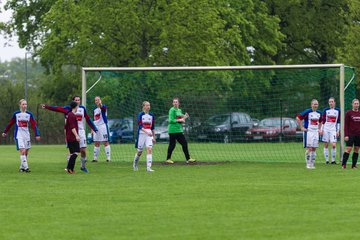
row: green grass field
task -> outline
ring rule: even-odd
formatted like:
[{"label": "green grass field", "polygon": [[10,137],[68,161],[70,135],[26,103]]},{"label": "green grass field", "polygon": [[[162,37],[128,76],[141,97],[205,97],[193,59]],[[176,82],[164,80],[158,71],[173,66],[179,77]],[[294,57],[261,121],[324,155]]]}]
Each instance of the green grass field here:
[{"label": "green grass field", "polygon": [[[269,149],[262,144],[254,145],[230,144],[226,146],[222,144],[191,144],[190,148],[199,160],[204,161],[231,161],[225,164],[188,166],[184,165],[170,166],[156,164],[154,173],[145,173],[144,156],[140,160],[142,164],[138,172],[132,172],[131,159],[134,153],[132,145],[113,145],[114,162],[88,163],[89,175],[78,171],[74,176],[64,173],[66,151],[64,146],[33,145],[30,152],[29,163],[32,173],[17,173],[20,159],[13,146],[1,146],[0,171],[0,239],[158,239],[328,239],[357,239],[360,235],[356,228],[360,206],[358,202],[360,195],[359,188],[360,172],[350,169],[342,170],[339,165],[326,165],[318,162],[314,171],[305,169],[303,150],[300,143],[290,143],[286,145],[272,144],[273,148],[286,149],[288,157],[272,157],[270,152],[261,153],[261,149]],[[163,161],[167,145],[157,144],[156,149],[155,162]],[[246,157],[245,152],[257,148],[262,157]],[[183,160],[179,146],[175,155],[175,160]],[[230,151],[236,148],[243,148],[244,155]],[[120,156],[131,156],[129,160],[121,160]],[[92,147],[90,145],[88,153],[90,155]],[[79,169],[78,161],[75,169]],[[206,153],[202,153],[202,147]],[[320,150],[318,156],[322,155]]]}]

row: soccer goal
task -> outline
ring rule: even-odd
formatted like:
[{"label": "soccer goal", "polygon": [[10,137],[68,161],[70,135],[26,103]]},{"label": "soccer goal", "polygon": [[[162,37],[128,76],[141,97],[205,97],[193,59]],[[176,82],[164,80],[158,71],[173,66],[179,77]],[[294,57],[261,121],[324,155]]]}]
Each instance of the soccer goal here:
[{"label": "soccer goal", "polygon": [[[95,96],[100,96],[108,108],[109,127],[113,161],[131,161],[135,152],[134,144],[137,126],[136,116],[142,109],[142,101],[149,101],[156,120],[155,130],[157,143],[153,150],[154,163],[166,161],[167,145],[169,137],[167,130],[168,112],[172,105],[172,98],[179,97],[181,111],[189,113],[190,117],[183,127],[188,142],[191,156],[199,161],[210,162],[240,161],[277,162],[304,162],[304,151],[302,145],[302,134],[295,121],[296,115],[309,107],[312,99],[318,99],[320,112],[327,107],[329,97],[335,97],[337,107],[341,107],[341,129],[343,129],[344,111],[351,109],[351,102],[355,95],[355,76],[354,69],[340,64],[325,64],[321,65],[287,65],[253,66],[195,67],[86,67],[82,68],[82,100],[91,115]],[[180,144],[173,153],[173,160],[180,162],[185,161]],[[324,161],[321,143],[316,162]],[[343,134],[338,142],[339,151],[343,148]],[[341,160],[338,155],[336,161]],[[89,144],[92,140],[89,135]]]}]

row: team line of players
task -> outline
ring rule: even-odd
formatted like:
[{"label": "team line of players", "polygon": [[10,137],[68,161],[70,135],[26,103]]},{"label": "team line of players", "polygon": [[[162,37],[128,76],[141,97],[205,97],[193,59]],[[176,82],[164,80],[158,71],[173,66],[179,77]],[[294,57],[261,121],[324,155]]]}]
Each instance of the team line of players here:
[{"label": "team line of players", "polygon": [[[306,167],[310,169],[315,168],[316,149],[319,145],[319,134],[322,135],[322,141],[325,142],[324,147],[324,154],[327,165],[329,162],[329,153],[328,146],[331,142],[331,163],[336,164],[335,158],[336,154],[336,145],[337,139],[340,133],[340,109],[335,107],[335,100],[332,96],[329,100],[329,108],[327,108],[321,113],[318,109],[318,102],[315,98],[311,102],[311,108],[304,111],[297,116],[297,121],[303,132],[304,148],[308,148],[305,153]],[[84,118],[90,127],[94,137],[94,155],[93,162],[97,162],[100,146],[100,141],[104,143],[105,152],[107,161],[110,161],[111,151],[109,143],[109,132],[107,124],[107,107],[101,101],[99,96],[95,96],[95,101],[96,107],[93,112],[94,116],[94,122],[88,115],[85,107],[80,105],[80,96],[74,96],[72,100],[77,103],[78,107],[75,113],[78,125],[79,145],[81,157],[81,170],[87,173],[86,163],[87,159],[86,154],[86,135],[85,133]],[[5,138],[11,126],[15,124],[14,137],[16,142],[16,146],[20,153],[20,172],[30,172],[27,161],[28,153],[31,146],[29,129],[28,126],[30,123],[35,133],[36,139],[40,141],[40,134],[36,122],[32,113],[27,110],[27,101],[22,98],[19,102],[20,110],[15,112],[1,135]],[[154,121],[154,115],[150,112],[150,103],[144,100],[143,105],[143,111],[138,114],[138,135],[136,139],[136,144],[137,152],[134,158],[134,170],[138,169],[137,164],[145,146],[147,153],[147,171],[152,172],[152,147],[155,142]],[[346,164],[353,145],[354,147],[354,153],[352,157],[352,168],[356,168],[359,147],[360,145],[360,126],[359,99],[354,99],[352,103],[352,110],[347,111],[345,118],[345,139],[347,146],[343,156],[342,168],[346,168]],[[67,116],[72,110],[70,106],[61,107],[42,104],[42,108],[57,112],[63,113],[66,121]]]},{"label": "team line of players", "polygon": [[[324,154],[327,165],[329,163],[329,153],[328,146],[330,142],[332,146],[332,154],[331,152],[332,159],[331,163],[336,164],[335,158],[336,154],[336,143],[340,133],[340,109],[335,107],[335,100],[332,96],[329,100],[329,108],[327,108],[321,113],[318,109],[319,102],[314,98],[311,102],[311,108],[304,111],[297,116],[297,121],[303,132],[303,138],[304,148],[307,149],[305,153],[306,168],[311,169],[315,168],[316,149],[319,145],[319,135],[322,135],[322,141],[325,142],[324,147]],[[345,115],[344,132],[344,138],[347,146],[343,155],[342,168],[346,168],[346,164],[353,146],[354,146],[354,152],[352,158],[352,168],[357,168],[358,153],[360,144],[360,124],[359,99],[353,99],[352,104],[352,110],[347,111]]]},{"label": "team line of players", "polygon": [[[94,121],[92,121],[84,106],[80,105],[81,100],[79,96],[75,96],[71,99],[77,104],[76,111],[74,114],[77,121],[76,136],[78,136],[79,151],[81,155],[81,171],[88,173],[85,162],[87,161],[86,152],[87,145],[84,122],[85,119],[93,134],[94,144],[94,157],[92,162],[97,162],[100,146],[100,142],[104,143],[106,157],[106,161],[110,162],[111,156],[111,149],[109,143],[109,132],[107,122],[107,107],[101,101],[99,96],[95,96],[95,101],[96,107],[93,111]],[[15,112],[1,135],[6,138],[8,132],[13,125],[15,125],[14,136],[16,147],[20,154],[20,172],[30,172],[28,164],[28,154],[31,147],[29,124],[33,128],[37,141],[40,141],[40,135],[38,127],[33,114],[27,110],[27,101],[22,98],[19,102],[20,110]],[[155,141],[154,134],[154,115],[149,112],[150,108],[150,103],[146,101],[143,104],[143,111],[138,114],[138,135],[136,143],[137,148],[137,152],[134,159],[134,170],[137,170],[137,163],[145,146],[147,149],[147,171],[152,172],[151,166],[152,164],[152,145]],[[67,117],[73,108],[71,106],[50,106],[42,103],[42,108],[52,111],[63,113],[65,118],[65,128],[66,128]],[[67,157],[68,163],[72,153],[72,149],[69,149],[70,153]],[[65,168],[70,173],[74,173],[73,169]],[[64,135],[68,136],[66,130]]]}]

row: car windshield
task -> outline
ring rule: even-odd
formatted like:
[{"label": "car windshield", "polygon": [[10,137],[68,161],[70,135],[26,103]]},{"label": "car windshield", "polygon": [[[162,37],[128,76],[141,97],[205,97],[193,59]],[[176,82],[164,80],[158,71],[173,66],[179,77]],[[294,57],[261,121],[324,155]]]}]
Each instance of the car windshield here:
[{"label": "car windshield", "polygon": [[213,116],[208,119],[208,123],[211,124],[217,124],[215,125],[223,124],[227,122],[229,122],[229,115],[215,115],[217,116]]},{"label": "car windshield", "polygon": [[156,119],[155,120],[155,127],[167,127],[168,125],[168,116],[161,116]]},{"label": "car windshield", "polygon": [[264,127],[276,127],[280,126],[280,119],[264,119],[260,122],[259,126]]}]

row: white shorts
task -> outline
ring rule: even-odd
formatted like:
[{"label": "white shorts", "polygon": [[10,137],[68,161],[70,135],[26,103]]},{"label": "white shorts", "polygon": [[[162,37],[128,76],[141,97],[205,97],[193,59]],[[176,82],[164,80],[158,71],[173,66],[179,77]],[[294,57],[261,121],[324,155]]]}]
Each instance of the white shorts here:
[{"label": "white shorts", "polygon": [[80,148],[86,148],[87,146],[87,141],[86,137],[85,130],[78,130],[78,132],[80,139]]},{"label": "white shorts", "polygon": [[152,148],[153,144],[153,139],[152,135],[151,137],[144,133],[140,133],[138,138],[136,147],[138,150],[139,151],[143,151],[144,146]]},{"label": "white shorts", "polygon": [[102,124],[98,126],[97,127],[98,131],[94,134],[93,138],[94,142],[106,142],[110,141],[108,139],[109,133],[108,135],[108,130],[106,124]]},{"label": "white shorts", "polygon": [[305,132],[303,132],[303,138],[304,148],[318,148],[319,144],[319,133],[316,131],[317,132],[307,131]]},{"label": "white shorts", "polygon": [[336,131],[323,131],[322,140],[322,142],[331,143],[336,143],[337,141]]},{"label": "white shorts", "polygon": [[17,150],[22,149],[30,149],[31,147],[31,143],[30,139],[18,138],[16,139],[15,139]]}]

